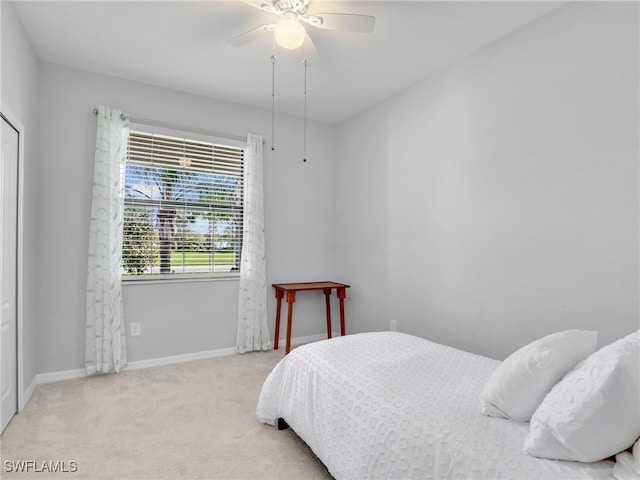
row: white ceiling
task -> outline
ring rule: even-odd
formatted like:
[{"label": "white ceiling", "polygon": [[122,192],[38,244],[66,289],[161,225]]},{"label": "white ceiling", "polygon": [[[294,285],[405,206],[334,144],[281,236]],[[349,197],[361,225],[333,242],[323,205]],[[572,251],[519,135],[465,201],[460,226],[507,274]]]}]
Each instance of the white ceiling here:
[{"label": "white ceiling", "polygon": [[[276,17],[239,1],[18,1],[14,5],[39,58],[43,61],[208,96],[267,109],[271,109],[272,41],[269,36],[242,47],[234,47],[226,43],[228,39],[262,24],[272,23]],[[338,123],[362,111],[448,65],[563,5],[566,1],[334,1],[312,0],[308,14],[324,12],[359,13],[377,16],[376,27],[372,34],[338,32],[307,27],[321,57],[319,64],[308,67],[308,117],[319,121]],[[304,68],[298,52],[276,50],[276,110],[296,116],[303,115]]]}]

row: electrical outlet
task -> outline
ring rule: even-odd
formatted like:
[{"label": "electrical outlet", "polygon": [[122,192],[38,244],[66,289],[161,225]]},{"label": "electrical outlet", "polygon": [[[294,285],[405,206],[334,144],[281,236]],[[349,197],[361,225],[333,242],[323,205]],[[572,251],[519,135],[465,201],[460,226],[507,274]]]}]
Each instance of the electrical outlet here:
[{"label": "electrical outlet", "polygon": [[135,322],[130,324],[130,333],[132,337],[135,336],[140,336],[141,334],[141,325],[139,322]]},{"label": "electrical outlet", "polygon": [[397,323],[395,319],[390,319],[390,331],[397,331]]}]

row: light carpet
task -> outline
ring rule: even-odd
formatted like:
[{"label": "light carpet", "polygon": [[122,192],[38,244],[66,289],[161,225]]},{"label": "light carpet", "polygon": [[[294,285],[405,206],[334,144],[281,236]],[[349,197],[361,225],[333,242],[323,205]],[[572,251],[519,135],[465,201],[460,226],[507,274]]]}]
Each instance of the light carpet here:
[{"label": "light carpet", "polygon": [[284,354],[280,350],[235,355],[153,368],[125,371],[121,373],[39,385],[23,412],[15,416],[0,438],[1,478],[160,479],[332,479],[326,469],[302,440],[291,430],[279,431],[258,421],[254,412],[263,380]]}]

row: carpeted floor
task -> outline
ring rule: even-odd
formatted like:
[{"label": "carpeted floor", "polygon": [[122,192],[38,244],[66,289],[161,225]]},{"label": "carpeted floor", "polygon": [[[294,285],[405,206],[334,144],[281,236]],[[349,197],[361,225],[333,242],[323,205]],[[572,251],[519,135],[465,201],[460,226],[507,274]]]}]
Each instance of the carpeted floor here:
[{"label": "carpeted floor", "polygon": [[[255,408],[262,383],[271,369],[284,354],[280,350],[229,356],[154,368],[126,371],[118,375],[107,375],[38,386],[24,411],[15,417],[0,438],[1,478],[163,479],[331,479],[327,470],[292,430],[280,431],[260,423],[255,416]],[[16,473],[16,468],[30,471]],[[54,475],[46,470],[59,470]]]}]

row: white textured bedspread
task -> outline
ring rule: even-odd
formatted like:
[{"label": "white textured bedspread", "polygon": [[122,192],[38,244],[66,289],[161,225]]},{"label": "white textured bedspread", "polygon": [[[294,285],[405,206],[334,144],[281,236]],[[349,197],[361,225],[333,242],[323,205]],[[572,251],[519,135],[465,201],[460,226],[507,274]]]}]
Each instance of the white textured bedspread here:
[{"label": "white textured bedspread", "polygon": [[485,383],[500,362],[394,331],[344,336],[297,347],[278,364],[264,382],[257,408],[257,415],[262,422],[274,425],[282,417],[311,448],[336,479],[491,479],[576,479],[611,478],[613,462],[584,463],[542,460],[530,456],[521,451],[530,424],[483,416],[479,412],[479,395]]}]

